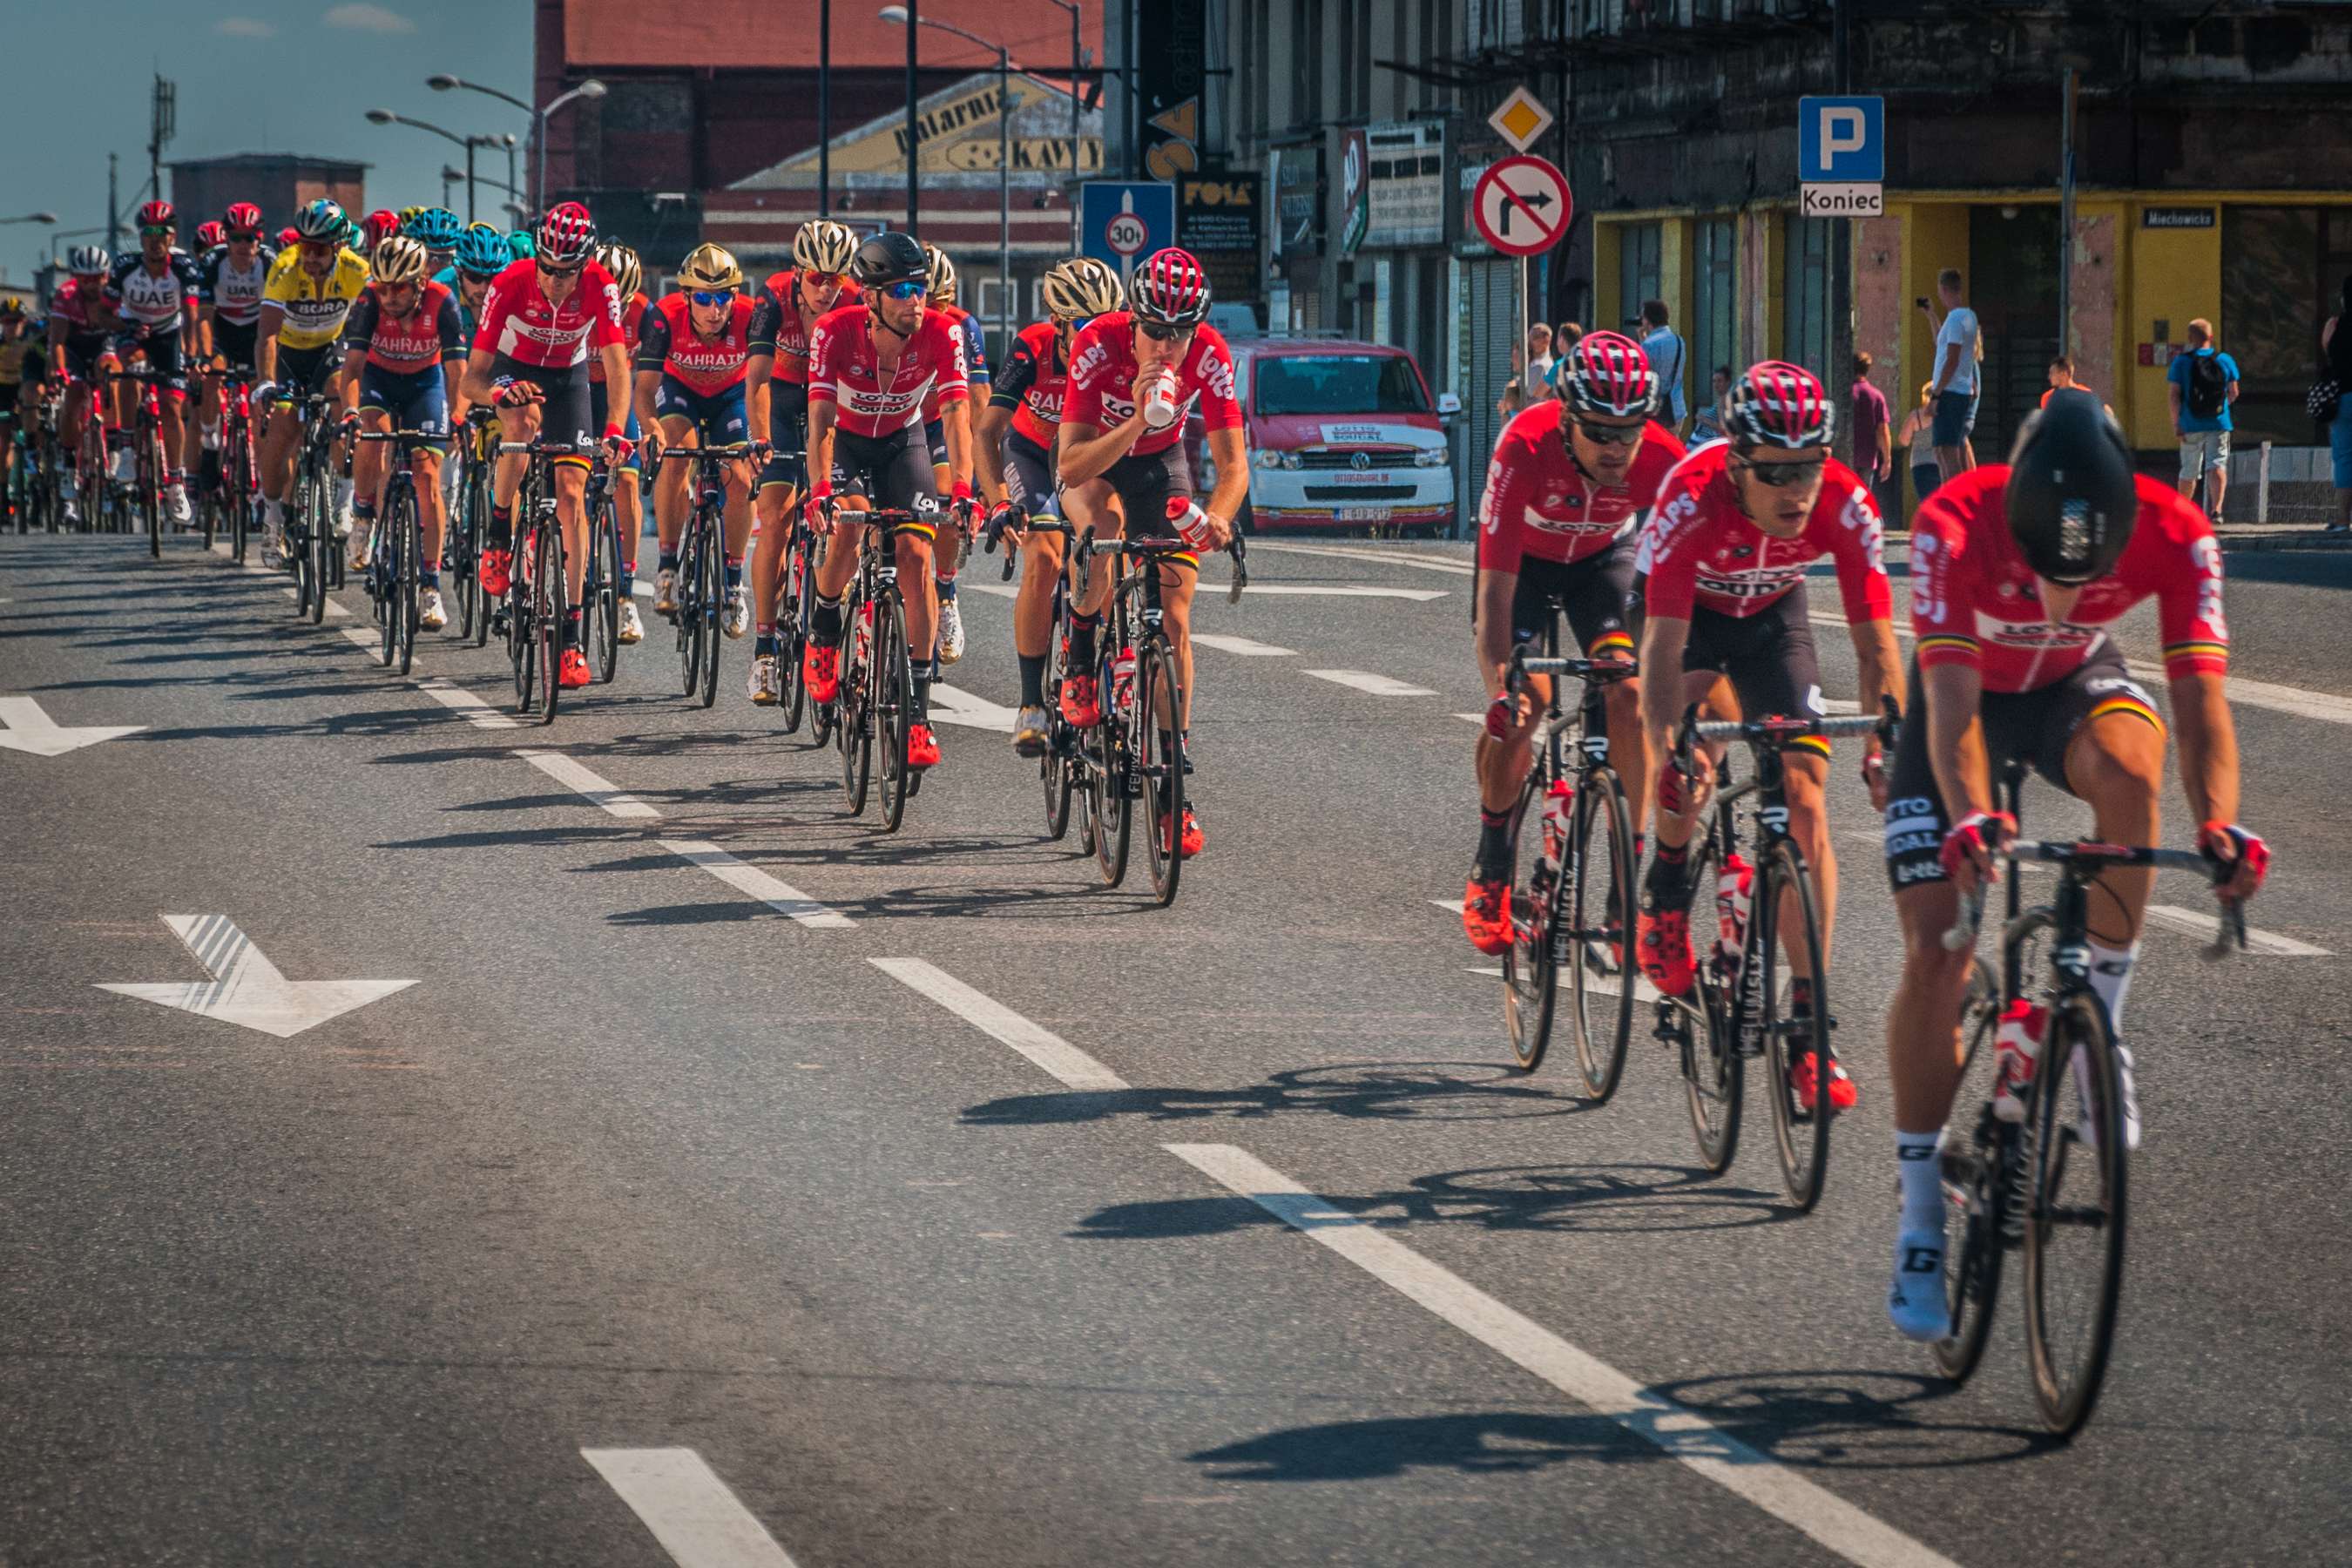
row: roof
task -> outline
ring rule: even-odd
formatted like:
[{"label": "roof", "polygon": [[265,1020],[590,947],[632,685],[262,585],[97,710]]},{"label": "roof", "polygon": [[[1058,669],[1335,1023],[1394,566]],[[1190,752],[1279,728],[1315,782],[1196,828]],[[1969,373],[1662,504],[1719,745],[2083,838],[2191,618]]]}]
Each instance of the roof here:
[{"label": "roof", "polygon": [[174,170],[234,167],[251,168],[287,166],[357,171],[364,171],[373,165],[364,161],[288,153],[255,152],[167,161],[166,166]]},{"label": "roof", "polygon": [[[818,0],[698,0],[691,6],[648,5],[644,0],[561,0],[565,67],[668,67],[813,70],[818,60]],[[1067,15],[1057,6],[1009,7],[1000,0],[919,0],[920,16],[951,23],[1010,48],[1019,62],[1047,69],[1067,68],[1070,38]],[[904,27],[880,20],[873,5],[853,3],[833,7],[832,64],[845,68],[904,66],[908,43]],[[993,64],[994,53],[939,28],[926,27],[919,40],[921,62],[928,67]],[[1083,39],[1102,55],[1102,0],[1080,0]]]}]

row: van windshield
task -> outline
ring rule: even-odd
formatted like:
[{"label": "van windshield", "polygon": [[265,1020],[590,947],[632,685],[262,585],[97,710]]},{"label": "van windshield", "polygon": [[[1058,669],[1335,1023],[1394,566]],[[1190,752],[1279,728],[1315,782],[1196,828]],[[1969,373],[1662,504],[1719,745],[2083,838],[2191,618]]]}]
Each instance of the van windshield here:
[{"label": "van windshield", "polygon": [[1401,354],[1281,355],[1261,358],[1254,367],[1256,412],[1262,416],[1402,414],[1427,414],[1430,407],[1409,358]]}]

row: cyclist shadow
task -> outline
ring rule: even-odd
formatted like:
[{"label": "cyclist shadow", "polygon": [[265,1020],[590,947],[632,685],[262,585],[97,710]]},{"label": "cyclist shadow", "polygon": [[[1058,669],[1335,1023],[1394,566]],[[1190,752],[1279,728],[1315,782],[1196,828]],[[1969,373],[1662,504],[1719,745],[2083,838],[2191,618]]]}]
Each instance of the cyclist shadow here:
[{"label": "cyclist shadow", "polygon": [[1178,1086],[1012,1096],[968,1108],[961,1120],[968,1126],[1059,1125],[1133,1118],[1157,1122],[1225,1117],[1248,1120],[1297,1112],[1386,1121],[1484,1121],[1575,1114],[1595,1108],[1591,1101],[1552,1090],[1512,1069],[1490,1062],[1349,1063],[1275,1073],[1261,1084],[1223,1088]]},{"label": "cyclist shadow", "polygon": [[[839,905],[845,911],[874,919],[911,916],[971,918],[1093,918],[1155,906],[1150,894],[1124,893],[1097,886],[1003,886],[943,885],[899,889]],[[996,865],[1008,869],[1023,863],[1008,858]]]},{"label": "cyclist shadow", "polygon": [[1664,1457],[1639,1436],[1604,1416],[1492,1411],[1426,1416],[1375,1418],[1287,1428],[1185,1455],[1187,1460],[1207,1468],[1212,1480],[1244,1482],[1357,1481],[1401,1477],[1415,1469],[1449,1469],[1475,1475],[1527,1473],[1573,1462],[1615,1463],[1654,1460]]},{"label": "cyclist shadow", "polygon": [[1938,1407],[1961,1392],[1957,1386],[1928,1373],[1863,1368],[1763,1370],[1657,1384],[1649,1391],[1704,1416],[1722,1432],[1783,1464],[1813,1468],[1888,1469],[1958,1468],[2017,1460],[2067,1448],[2067,1443],[2041,1428],[1958,1419]]}]

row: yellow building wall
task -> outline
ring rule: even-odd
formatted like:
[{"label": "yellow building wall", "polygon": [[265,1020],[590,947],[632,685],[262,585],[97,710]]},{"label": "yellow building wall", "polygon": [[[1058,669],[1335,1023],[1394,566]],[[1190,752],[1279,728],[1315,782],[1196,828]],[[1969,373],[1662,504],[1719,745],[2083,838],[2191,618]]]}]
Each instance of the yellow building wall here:
[{"label": "yellow building wall", "polygon": [[1906,407],[1916,404],[1918,386],[1935,376],[1934,324],[1915,304],[1923,296],[1942,309],[1937,294],[1937,276],[1948,266],[1962,269],[1965,294],[1979,287],[1979,280],[1969,276],[1969,207],[1962,203],[1907,202],[1901,206],[1905,221],[1903,252],[1906,281],[1902,292],[1902,307],[1906,315],[1902,360]]},{"label": "yellow building wall", "polygon": [[[2221,321],[2221,226],[2202,229],[2148,229],[2141,227],[2140,209],[2146,205],[2194,205],[2169,199],[2160,204],[2129,203],[2125,213],[2128,272],[2122,296],[2127,300],[2116,346],[2122,371],[2119,386],[2128,401],[2116,403],[2117,411],[2136,447],[2158,448],[2176,445],[2168,394],[2168,347],[2186,344],[2188,321],[2200,316],[2212,321],[2221,343],[2228,344],[2229,323]],[[2137,359],[2140,344],[2155,344],[2154,364],[2141,365]]]},{"label": "yellow building wall", "polygon": [[1622,225],[1616,221],[1595,219],[1592,237],[1593,253],[1592,320],[1582,323],[1588,331],[1615,328],[1616,301],[1619,289]]}]

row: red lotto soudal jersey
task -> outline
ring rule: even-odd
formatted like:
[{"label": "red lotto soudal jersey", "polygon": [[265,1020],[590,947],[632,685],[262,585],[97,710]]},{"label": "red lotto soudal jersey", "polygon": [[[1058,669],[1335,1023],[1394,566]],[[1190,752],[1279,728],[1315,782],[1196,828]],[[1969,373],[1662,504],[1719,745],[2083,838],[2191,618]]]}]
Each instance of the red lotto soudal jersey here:
[{"label": "red lotto soudal jersey", "polygon": [[[1078,333],[1072,346],[1063,421],[1106,430],[1124,422],[1135,413],[1134,386],[1138,365],[1133,346],[1135,332],[1132,313],[1121,310],[1098,316]],[[1196,402],[1207,430],[1238,428],[1244,421],[1235,395],[1235,374],[1230,348],[1216,329],[1202,325],[1177,367],[1177,417],[1166,430],[1147,432],[1132,446],[1131,456],[1146,456],[1164,451],[1180,442],[1187,418]]]},{"label": "red lotto soudal jersey", "polygon": [[1489,466],[1480,514],[1479,564],[1488,570],[1516,574],[1524,558],[1571,563],[1605,551],[1648,510],[1667,473],[1685,454],[1681,441],[1654,420],[1647,426],[1625,485],[1602,486],[1581,469],[1564,444],[1565,405],[1554,399],[1524,410],[1512,420],[1498,442]]},{"label": "red lotto soudal jersey", "polygon": [[583,363],[596,350],[622,343],[621,310],[616,288],[609,274],[594,261],[585,263],[561,307],[551,303],[540,289],[536,261],[528,258],[513,263],[492,280],[481,310],[472,347],[493,352],[524,364],[546,368],[563,368]]},{"label": "red lotto soudal jersey", "polygon": [[862,437],[882,437],[921,425],[924,401],[936,390],[942,402],[963,401],[969,396],[961,335],[944,314],[927,308],[903,349],[886,385],[882,379],[872,310],[864,303],[835,309],[819,320],[812,335],[809,389],[811,402],[834,402],[840,431]]},{"label": "red lotto soudal jersey", "polygon": [[1800,584],[1809,565],[1824,555],[1832,556],[1847,619],[1854,624],[1889,618],[1892,595],[1883,562],[1881,521],[1867,489],[1852,470],[1833,458],[1826,459],[1821,492],[1800,534],[1785,541],[1766,535],[1741,510],[1727,467],[1730,444],[1716,441],[1691,452],[1668,474],[1642,538],[1636,571],[1647,574],[1646,606],[1652,615],[1687,620],[1696,606],[1738,619],[1754,616]]}]

